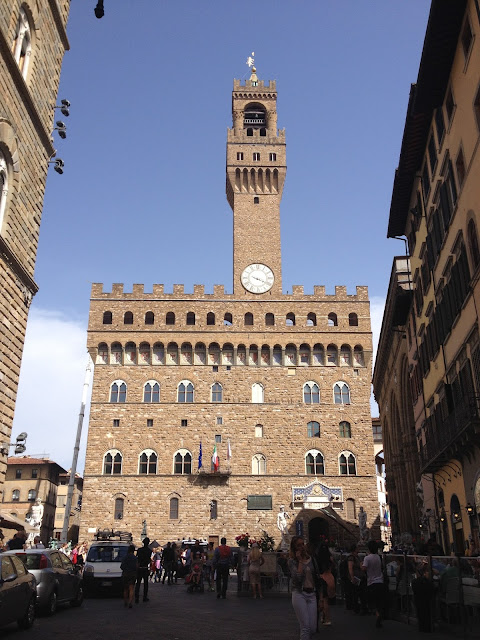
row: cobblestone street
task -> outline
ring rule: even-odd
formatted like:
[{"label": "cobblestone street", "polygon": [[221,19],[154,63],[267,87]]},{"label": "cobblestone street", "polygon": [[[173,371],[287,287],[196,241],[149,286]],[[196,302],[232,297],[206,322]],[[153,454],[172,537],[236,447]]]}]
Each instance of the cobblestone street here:
[{"label": "cobblestone street", "polygon": [[[98,598],[86,599],[82,607],[77,609],[67,607],[59,610],[55,616],[37,618],[32,629],[20,632],[14,624],[0,632],[0,637],[10,640],[49,640],[57,638],[72,638],[76,640],[129,640],[134,637],[140,637],[144,640],[212,640],[220,639],[237,640],[296,640],[299,636],[299,628],[288,595],[267,596],[262,600],[238,596],[233,589],[237,586],[233,580],[226,600],[217,600],[215,593],[187,594],[184,584],[172,585],[151,584],[149,592],[150,601],[146,603],[141,602],[131,610],[124,608],[122,598]],[[382,630],[374,629],[374,616],[360,617],[352,614],[340,604],[332,608],[332,627],[321,627],[315,638],[342,638],[353,637],[357,640],[365,640],[385,635],[390,640],[425,638],[426,634],[420,634],[415,626],[387,620]],[[426,636],[430,638],[449,638],[435,632]]]}]

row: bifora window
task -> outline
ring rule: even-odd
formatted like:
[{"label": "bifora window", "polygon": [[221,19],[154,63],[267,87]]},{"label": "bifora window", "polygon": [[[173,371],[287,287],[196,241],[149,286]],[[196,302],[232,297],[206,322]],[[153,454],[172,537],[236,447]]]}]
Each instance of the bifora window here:
[{"label": "bifora window", "polygon": [[339,381],[334,386],[334,404],[350,404],[350,393],[349,386],[345,382]]},{"label": "bifora window", "polygon": [[110,450],[105,454],[104,459],[104,469],[103,471],[104,475],[116,475],[121,474],[122,470],[122,454],[117,450]]},{"label": "bifora window", "polygon": [[304,403],[309,404],[319,404],[320,400],[319,386],[314,382],[308,382],[304,384],[303,391],[304,399]]},{"label": "bifora window", "polygon": [[188,450],[182,449],[175,454],[174,459],[174,474],[179,475],[186,475],[191,474],[192,464],[192,455]]},{"label": "bifora window", "polygon": [[306,475],[324,475],[324,458],[322,454],[317,450],[312,450],[307,453],[305,458],[306,470]]},{"label": "bifora window", "polygon": [[111,387],[110,400],[111,403],[126,403],[126,394],[127,388],[126,383],[120,380],[118,380],[113,383]]},{"label": "bifora window", "polygon": [[158,382],[154,381],[150,381],[145,384],[144,389],[144,397],[143,401],[147,403],[158,403],[160,400],[160,386]]},{"label": "bifora window", "polygon": [[339,457],[339,469],[340,475],[356,475],[356,462],[355,458],[353,454],[349,452],[343,452]]},{"label": "bifora window", "polygon": [[148,449],[143,451],[139,458],[139,474],[157,474],[157,463],[158,459],[157,454],[152,450]]},{"label": "bifora window", "polygon": [[266,457],[262,454],[257,454],[252,457],[252,475],[266,475]]},{"label": "bifora window", "polygon": [[194,386],[190,381],[186,380],[179,383],[178,389],[178,403],[193,403],[194,399]]}]

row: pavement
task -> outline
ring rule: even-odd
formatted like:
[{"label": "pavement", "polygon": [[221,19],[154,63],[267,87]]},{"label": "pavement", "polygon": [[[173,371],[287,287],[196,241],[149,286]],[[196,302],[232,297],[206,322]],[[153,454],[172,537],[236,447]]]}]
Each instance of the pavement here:
[{"label": "pavement", "polygon": [[[237,595],[235,578],[230,583],[226,599],[217,599],[214,592],[187,594],[185,585],[180,583],[171,586],[151,583],[149,590],[149,602],[134,604],[132,609],[124,608],[123,599],[102,597],[86,599],[81,608],[61,607],[53,617],[38,617],[30,630],[19,630],[13,625],[0,630],[0,637],[10,640],[66,640],[130,640],[138,637],[145,640],[297,640],[299,636],[299,627],[288,595],[272,594],[260,599]],[[435,633],[420,635],[415,626],[389,620],[384,621],[383,629],[375,629],[375,616],[357,616],[346,610],[341,603],[331,607],[332,626],[324,626],[313,636],[313,640],[325,640],[351,638],[358,640],[368,640],[385,637],[389,640],[414,640],[418,638],[443,639],[453,637]]]}]

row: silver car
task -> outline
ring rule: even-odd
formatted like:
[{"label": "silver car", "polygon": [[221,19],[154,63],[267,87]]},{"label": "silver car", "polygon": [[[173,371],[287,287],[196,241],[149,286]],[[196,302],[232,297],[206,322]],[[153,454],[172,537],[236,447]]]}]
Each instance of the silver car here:
[{"label": "silver car", "polygon": [[54,615],[58,604],[69,603],[73,606],[81,606],[83,599],[83,587],[81,574],[77,570],[69,558],[63,553],[54,549],[35,549],[8,551],[3,555],[15,554],[22,560],[27,570],[35,576],[37,584],[37,599],[36,603],[37,609],[49,615]]}]

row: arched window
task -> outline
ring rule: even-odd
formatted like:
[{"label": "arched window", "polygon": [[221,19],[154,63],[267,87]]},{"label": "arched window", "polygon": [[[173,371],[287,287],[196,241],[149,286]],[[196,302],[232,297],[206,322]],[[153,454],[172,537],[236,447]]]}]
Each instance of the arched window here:
[{"label": "arched window", "polygon": [[160,387],[159,383],[154,380],[149,380],[144,386],[144,393],[143,402],[148,403],[156,403],[160,402]]},{"label": "arched window", "polygon": [[258,349],[257,345],[250,345],[249,350],[249,363],[248,361],[249,366],[257,366],[258,364]]},{"label": "arched window", "polygon": [[316,366],[323,366],[325,363],[325,355],[324,348],[322,344],[315,344],[313,348],[313,365]]},{"label": "arched window", "polygon": [[338,321],[337,316],[336,314],[332,312],[333,313],[328,314],[328,326],[338,326]]},{"label": "arched window", "polygon": [[255,454],[252,458],[252,475],[266,475],[266,458],[263,454],[259,453],[260,454]]},{"label": "arched window", "polygon": [[173,312],[168,312],[166,315],[166,325],[175,325],[175,313]]},{"label": "arched window", "polygon": [[211,343],[208,348],[208,364],[211,365],[220,365],[220,347],[218,343]]},{"label": "arched window", "polygon": [[198,343],[195,345],[194,362],[195,364],[204,365],[206,364],[206,347],[204,343]]},{"label": "arched window", "polygon": [[316,314],[312,312],[307,314],[307,326],[317,326],[317,323]]},{"label": "arched window", "polygon": [[247,136],[251,137],[252,135],[253,137],[253,128],[247,128]]},{"label": "arched window", "polygon": [[27,500],[31,502],[34,502],[37,498],[37,492],[35,489],[31,489],[28,491],[28,495]]},{"label": "arched window", "polygon": [[334,404],[350,404],[350,390],[348,384],[342,381],[338,381],[334,386]]},{"label": "arched window", "polygon": [[318,384],[312,381],[308,381],[310,382],[305,383],[303,387],[304,403],[309,404],[319,404],[320,398],[319,388]]},{"label": "arched window", "polygon": [[123,351],[122,346],[120,343],[116,342],[111,345],[110,360],[112,365],[113,364],[122,364],[122,359]]},{"label": "arched window", "polygon": [[236,364],[241,366],[242,365],[246,365],[246,346],[242,344],[239,344],[237,348],[237,353]]},{"label": "arched window", "polygon": [[244,317],[244,322],[245,326],[253,326],[254,322],[253,321],[253,314],[249,312],[247,312]]},{"label": "arched window", "polygon": [[339,424],[339,433],[340,437],[345,438],[351,438],[351,426],[349,422],[345,421],[341,421]]},{"label": "arched window", "polygon": [[178,519],[179,517],[179,499],[176,497],[172,497],[171,499],[170,497],[169,508],[169,518],[172,519]]},{"label": "arched window", "polygon": [[174,474],[179,475],[186,475],[191,474],[192,464],[192,455],[188,450],[184,449],[179,449],[174,456]]},{"label": "arched window", "polygon": [[126,398],[127,386],[125,382],[121,380],[117,380],[112,383],[110,393],[110,403],[126,403]]},{"label": "arched window", "polygon": [[157,455],[154,451],[150,449],[146,449],[140,454],[139,459],[139,469],[138,473],[144,475],[151,475],[157,473],[157,463],[158,459]]},{"label": "arched window", "polygon": [[478,241],[478,236],[475,223],[473,219],[471,219],[468,224],[467,235],[467,239],[469,247],[471,260],[472,261],[473,271],[476,269],[480,262],[480,253]]},{"label": "arched window", "polygon": [[122,473],[122,455],[119,451],[115,449],[107,452],[104,457],[104,462],[103,475],[118,475]]},{"label": "arched window", "polygon": [[195,313],[193,312],[188,312],[186,318],[186,324],[191,326],[195,325],[196,321]]},{"label": "arched window", "polygon": [[268,326],[274,326],[275,322],[274,315],[273,313],[267,313],[265,316],[265,325]]},{"label": "arched window", "polygon": [[103,314],[103,324],[105,325],[109,324],[110,326],[112,323],[112,312],[110,311],[105,311]]},{"label": "arched window", "polygon": [[173,342],[172,342],[167,345],[167,364],[170,365],[174,365],[178,364],[178,347],[177,343]]},{"label": "arched window", "polygon": [[260,364],[264,366],[270,366],[271,362],[270,357],[270,347],[267,345],[262,345],[261,350]]},{"label": "arched window", "polygon": [[153,325],[154,323],[154,314],[152,311],[148,311],[145,315],[145,325]]},{"label": "arched window", "polygon": [[310,362],[310,346],[306,344],[301,344],[299,350],[299,364],[305,366],[309,366]]},{"label": "arched window", "polygon": [[139,347],[139,364],[150,364],[150,346],[147,342],[142,342]]},{"label": "arched window", "polygon": [[349,326],[358,326],[358,317],[356,313],[350,313],[349,316]]},{"label": "arched window", "polygon": [[6,207],[6,203],[8,192],[8,169],[6,160],[3,154],[0,149],[0,233],[1,231],[2,225]]},{"label": "arched window", "polygon": [[296,346],[292,344],[287,344],[286,348],[285,349],[285,362],[286,366],[295,366],[297,363],[297,361]]},{"label": "arched window", "polygon": [[189,343],[183,343],[181,346],[181,361],[180,363],[184,365],[187,364],[192,364],[193,362],[193,354],[192,345]]},{"label": "arched window", "polygon": [[350,498],[346,500],[346,515],[347,519],[352,520],[356,518],[355,505],[355,500],[351,498]]},{"label": "arched window", "polygon": [[211,500],[210,503],[210,519],[212,520],[216,520],[218,516],[218,504],[217,500]]},{"label": "arched window", "polygon": [[354,352],[353,356],[354,360],[354,366],[363,367],[364,365],[364,357],[363,348],[359,345],[358,345],[354,347]]},{"label": "arched window", "polygon": [[351,349],[349,345],[343,345],[341,346],[340,351],[340,365],[343,366],[350,366],[351,364]]},{"label": "arched window", "polygon": [[223,400],[223,392],[222,385],[217,382],[212,385],[211,391],[212,401],[213,402],[222,402]]},{"label": "arched window", "polygon": [[209,312],[207,315],[207,325],[215,325],[215,315],[213,312]]},{"label": "arched window", "polygon": [[127,325],[132,325],[133,323],[133,314],[131,311],[127,311],[124,315],[124,324]]},{"label": "arched window", "polygon": [[13,51],[14,57],[21,71],[23,78],[26,78],[28,70],[31,52],[31,27],[23,6],[20,10],[19,19],[16,30]]},{"label": "arched window", "polygon": [[225,313],[224,318],[224,326],[232,326],[233,322],[232,314],[230,313]]},{"label": "arched window", "polygon": [[228,366],[232,366],[234,363],[234,349],[232,344],[230,343],[226,343],[223,345],[222,352],[222,364]]},{"label": "arched window", "polygon": [[261,424],[257,424],[255,427],[255,437],[263,438],[263,425]]},{"label": "arched window", "polygon": [[153,349],[153,360],[152,364],[157,365],[163,365],[165,361],[165,352],[163,343],[158,342],[154,344]]},{"label": "arched window", "polygon": [[286,326],[295,326],[295,314],[291,312],[288,312],[286,316]]},{"label": "arched window", "polygon": [[135,364],[136,362],[136,347],[135,343],[131,342],[128,342],[125,346],[125,364]]},{"label": "arched window", "polygon": [[317,450],[311,450],[306,454],[305,459],[305,466],[307,475],[324,475],[324,458],[322,454]]},{"label": "arched window", "polygon": [[19,501],[20,499],[20,490],[16,489],[15,488],[12,492],[12,501]]},{"label": "arched window", "polygon": [[108,364],[108,347],[106,343],[100,343],[98,346],[96,362],[96,364]]},{"label": "arched window", "polygon": [[356,475],[356,462],[355,458],[353,454],[349,452],[343,452],[339,457],[339,471],[340,475],[347,475],[352,476]]},{"label": "arched window", "polygon": [[338,351],[336,345],[331,344],[327,346],[327,365],[331,365],[330,366],[339,364],[338,363]]},{"label": "arched window", "polygon": [[282,364],[282,349],[280,345],[274,345],[273,352],[273,365],[276,366],[281,366]]},{"label": "arched window", "polygon": [[194,386],[189,380],[184,380],[179,383],[178,388],[178,403],[194,403]]},{"label": "arched window", "polygon": [[264,401],[264,388],[262,384],[260,383],[254,383],[252,386],[252,403],[263,403]]},{"label": "arched window", "polygon": [[320,425],[317,421],[312,421],[307,424],[307,437],[311,438],[314,437],[320,437]]},{"label": "arched window", "polygon": [[124,511],[124,499],[122,498],[115,498],[114,509],[114,519],[117,520],[121,520],[123,519]]}]

